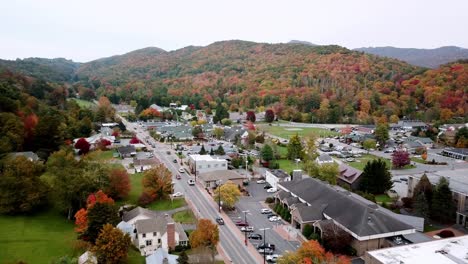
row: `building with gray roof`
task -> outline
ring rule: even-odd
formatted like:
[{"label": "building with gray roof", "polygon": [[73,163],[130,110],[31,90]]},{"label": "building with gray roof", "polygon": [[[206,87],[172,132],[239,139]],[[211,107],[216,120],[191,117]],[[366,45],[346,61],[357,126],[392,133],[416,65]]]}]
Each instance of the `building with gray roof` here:
[{"label": "building with gray roof", "polygon": [[[369,201],[355,199],[350,192],[333,187],[316,179],[310,178],[305,179],[279,183],[278,188],[290,193],[292,197],[297,197],[303,205],[295,205],[292,214],[292,224],[297,228],[303,229],[304,220],[308,220],[315,224],[317,221],[330,220],[336,225],[351,235],[353,239],[351,246],[356,249],[358,255],[362,255],[365,251],[383,247],[390,246],[386,238],[390,238],[395,236],[415,233],[415,228],[379,210],[379,206]],[[321,218],[313,222],[313,218],[320,218]]]}]

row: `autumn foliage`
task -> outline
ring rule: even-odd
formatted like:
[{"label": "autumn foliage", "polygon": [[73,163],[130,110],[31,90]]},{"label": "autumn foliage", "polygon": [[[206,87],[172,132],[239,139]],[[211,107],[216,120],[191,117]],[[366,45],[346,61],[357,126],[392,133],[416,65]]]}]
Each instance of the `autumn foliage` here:
[{"label": "autumn foliage", "polygon": [[114,204],[114,200],[106,195],[103,191],[99,190],[98,192],[90,194],[87,199],[86,204],[86,208],[81,208],[75,215],[75,231],[80,234],[85,232],[87,229],[88,223],[87,214],[89,209],[93,207],[96,203],[101,203]]},{"label": "autumn foliage", "polygon": [[200,219],[197,225],[196,230],[191,233],[189,238],[191,247],[193,248],[202,247],[207,247],[214,248],[219,241],[219,231],[218,226],[208,219]]},{"label": "autumn foliage", "polygon": [[143,189],[143,193],[151,198],[152,201],[159,199],[163,199],[167,198],[172,191],[172,173],[166,168],[164,164],[160,163],[155,167],[149,170],[145,171],[142,181]]},{"label": "autumn foliage", "polygon": [[96,253],[99,263],[121,263],[126,260],[129,248],[131,244],[131,240],[128,234],[125,234],[117,228],[114,227],[110,224],[105,224],[101,230],[96,240],[95,245],[91,250]]},{"label": "autumn foliage", "polygon": [[131,189],[129,176],[126,170],[124,169],[112,169],[109,173],[109,186],[107,190],[107,194],[108,193],[110,197],[112,197],[117,200],[123,199],[127,197]]},{"label": "autumn foliage", "polygon": [[336,256],[329,252],[326,252],[324,248],[315,240],[310,240],[303,243],[299,249],[295,252],[287,253],[280,258],[277,263],[282,264],[296,263],[305,264],[319,264],[323,263],[338,264],[350,264],[351,262],[349,258],[344,256]]},{"label": "autumn foliage", "polygon": [[137,144],[142,142],[136,137],[132,137],[134,138],[131,138],[130,143],[131,144]]},{"label": "autumn foliage", "polygon": [[85,138],[80,138],[76,143],[74,147],[77,149],[79,149],[79,154],[86,154],[88,153],[90,149],[90,145]]}]

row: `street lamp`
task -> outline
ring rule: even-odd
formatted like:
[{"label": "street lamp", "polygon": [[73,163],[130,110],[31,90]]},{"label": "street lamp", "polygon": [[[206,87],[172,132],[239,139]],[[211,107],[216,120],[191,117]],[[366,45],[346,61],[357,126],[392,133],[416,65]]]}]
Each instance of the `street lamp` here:
[{"label": "street lamp", "polygon": [[219,213],[221,213],[221,185],[222,187],[221,182],[223,181],[219,180],[218,179],[217,185],[218,183],[218,203]]},{"label": "street lamp", "polygon": [[[265,247],[266,243],[266,232],[264,231],[271,229],[269,228],[262,228],[258,230],[262,231],[263,229],[263,244]],[[264,261],[262,262],[265,264],[266,260],[266,249],[264,246],[263,253],[263,257]]]},{"label": "street lamp", "polygon": [[244,232],[245,236],[245,246],[247,246],[247,227],[250,225],[248,225],[246,217],[249,212],[249,210],[246,210],[241,212],[245,213],[244,214],[244,218],[245,228]]}]

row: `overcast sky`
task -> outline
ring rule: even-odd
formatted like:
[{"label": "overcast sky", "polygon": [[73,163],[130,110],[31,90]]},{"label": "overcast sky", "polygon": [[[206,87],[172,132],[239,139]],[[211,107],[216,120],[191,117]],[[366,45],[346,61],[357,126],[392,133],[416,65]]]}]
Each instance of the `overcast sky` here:
[{"label": "overcast sky", "polygon": [[216,41],[236,39],[272,43],[287,42],[294,39],[309,41],[316,44],[336,44],[350,48],[377,46],[386,46],[426,48],[454,45],[468,48],[468,0],[334,0],[310,1],[242,0],[196,0],[188,1],[126,0],[18,0],[10,1],[4,0],[1,5],[0,25],[0,59],[12,59],[30,57],[44,57],[48,58],[63,57],[81,62],[123,53],[150,46],[158,47],[170,51],[190,45],[204,46]]}]

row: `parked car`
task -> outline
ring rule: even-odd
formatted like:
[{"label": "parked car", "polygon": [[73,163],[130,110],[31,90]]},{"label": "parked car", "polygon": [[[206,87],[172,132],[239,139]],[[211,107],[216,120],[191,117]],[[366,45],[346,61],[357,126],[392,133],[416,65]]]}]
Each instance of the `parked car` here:
[{"label": "parked car", "polygon": [[277,192],[277,189],[275,188],[271,188],[266,191],[269,193],[273,193]]},{"label": "parked car", "polygon": [[264,189],[269,189],[273,187],[269,184],[266,184],[264,187]]},{"label": "parked car", "polygon": [[269,218],[270,223],[271,222],[280,221],[281,219],[281,218],[277,216],[273,216]]},{"label": "parked car", "polygon": [[273,216],[276,216],[276,214],[272,212],[267,214],[266,215],[268,219]]},{"label": "parked car", "polygon": [[195,185],[195,181],[193,179],[189,179],[188,181],[188,185]]},{"label": "parked car", "polygon": [[180,197],[184,195],[180,192],[177,192],[171,195],[174,197]]},{"label": "parked car", "polygon": [[216,217],[216,222],[220,225],[224,225],[224,221],[222,217]]},{"label": "parked car", "polygon": [[181,173],[185,173],[185,169],[183,168],[179,168],[178,172],[179,171]]},{"label": "parked car", "polygon": [[266,256],[266,261],[270,263],[276,263],[277,261],[281,256],[282,255],[276,254],[272,254],[274,255],[270,255]]},{"label": "parked car", "polygon": [[248,223],[245,222],[241,220],[236,220],[235,223],[237,226],[248,226]]},{"label": "parked car", "polygon": [[166,154],[169,155],[172,153],[169,151],[167,151]]},{"label": "parked car", "polygon": [[259,248],[258,251],[260,253],[263,255],[263,254],[268,255],[270,255],[274,253],[274,250],[273,250],[269,248]]},{"label": "parked car", "polygon": [[242,228],[241,226],[241,231],[244,232],[252,232],[254,231],[254,227],[252,226],[243,226]]},{"label": "parked car", "polygon": [[257,249],[268,248],[274,251],[275,249],[275,245],[273,244],[265,243],[267,244],[262,243],[258,245],[257,248]]},{"label": "parked car", "polygon": [[259,180],[257,180],[256,183],[259,184],[264,184],[267,182],[263,179]]},{"label": "parked car", "polygon": [[177,174],[176,177],[176,179],[180,180],[181,179],[181,175],[179,174]]},{"label": "parked car", "polygon": [[272,210],[268,208],[262,208],[261,211],[262,214],[265,214],[272,213]]},{"label": "parked car", "polygon": [[408,182],[408,178],[402,177],[398,179],[402,180],[400,181]]},{"label": "parked car", "polygon": [[177,159],[175,159],[174,158],[173,163],[177,163]]},{"label": "parked car", "polygon": [[257,240],[261,240],[263,239],[262,235],[255,233],[250,233],[248,236],[249,239]]}]

